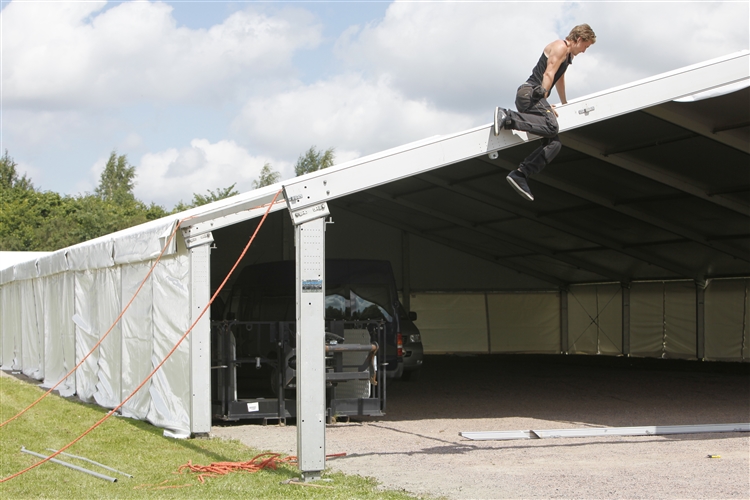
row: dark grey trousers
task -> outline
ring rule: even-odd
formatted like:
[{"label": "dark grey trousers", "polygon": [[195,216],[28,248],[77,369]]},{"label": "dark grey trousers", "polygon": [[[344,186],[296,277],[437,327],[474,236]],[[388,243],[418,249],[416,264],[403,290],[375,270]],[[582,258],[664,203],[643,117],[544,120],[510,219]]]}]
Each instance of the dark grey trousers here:
[{"label": "dark grey trousers", "polygon": [[557,156],[561,149],[562,145],[558,135],[559,126],[555,114],[547,100],[543,98],[537,100],[532,97],[532,85],[525,84],[518,88],[515,102],[518,112],[507,110],[511,120],[511,128],[517,130],[528,132],[542,137],[542,144],[520,163],[519,169],[528,177],[539,172]]}]

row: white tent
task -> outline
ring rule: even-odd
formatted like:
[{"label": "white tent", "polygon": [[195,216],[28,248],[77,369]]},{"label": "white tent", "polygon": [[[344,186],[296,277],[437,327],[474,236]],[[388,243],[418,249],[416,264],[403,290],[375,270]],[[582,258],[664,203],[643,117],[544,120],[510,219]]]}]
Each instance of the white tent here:
[{"label": "white tent", "polygon": [[[750,54],[745,51],[591,95],[558,107],[562,139],[578,169],[594,168],[601,189],[652,189],[627,202],[615,202],[551,173],[538,179],[548,197],[543,211],[532,212],[514,193],[491,195],[484,190],[491,175],[498,182],[535,139],[522,133],[504,133],[496,137],[488,126],[420,141],[283,182],[284,193],[269,211],[290,213],[269,223],[282,229],[272,235],[259,234],[260,260],[290,258],[288,228],[333,214],[351,232],[330,237],[333,254],[357,253],[359,241],[368,240],[366,251],[394,261],[405,302],[418,312],[426,349],[432,352],[533,352],[630,355],[747,361],[748,287],[748,204],[744,193],[712,192],[689,157],[668,164],[660,159],[676,137],[671,127],[690,132],[685,140],[701,140],[710,153],[728,158],[720,167],[731,164],[728,183],[748,184],[747,103]],[[19,370],[50,388],[90,351],[130,300],[180,222],[179,230],[137,297],[96,351],[58,390],[112,409],[134,390],[198,318],[247,235],[247,222],[262,215],[282,184],[267,187],[0,268],[0,359],[3,370]],[[151,381],[121,409],[124,415],[149,421],[180,438],[211,430],[210,328],[207,314]],[[677,214],[643,208],[661,197],[679,205]],[[628,151],[614,141],[613,128],[633,130]],[[711,224],[725,234],[709,239],[704,228]],[[357,230],[365,227],[378,238],[360,238]],[[662,125],[643,125],[635,120],[657,120]],[[551,218],[576,211],[575,219]],[[645,178],[639,186],[627,175]],[[212,254],[212,244],[222,238],[219,249]],[[639,147],[651,157],[631,153]],[[691,213],[710,214],[704,221]],[[431,191],[415,183],[430,183]]]}]

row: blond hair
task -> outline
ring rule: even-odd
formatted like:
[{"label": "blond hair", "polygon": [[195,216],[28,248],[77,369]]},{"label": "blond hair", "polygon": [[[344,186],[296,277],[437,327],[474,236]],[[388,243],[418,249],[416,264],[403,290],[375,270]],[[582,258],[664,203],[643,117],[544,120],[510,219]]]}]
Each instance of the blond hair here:
[{"label": "blond hair", "polygon": [[596,36],[594,32],[588,24],[582,24],[574,27],[570,32],[566,39],[574,43],[580,39],[586,42],[591,41],[592,43],[596,43]]}]

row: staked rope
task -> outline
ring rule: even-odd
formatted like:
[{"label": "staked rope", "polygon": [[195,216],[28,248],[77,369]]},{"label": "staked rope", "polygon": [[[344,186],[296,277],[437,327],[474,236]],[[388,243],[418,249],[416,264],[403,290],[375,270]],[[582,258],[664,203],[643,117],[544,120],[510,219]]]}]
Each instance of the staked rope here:
[{"label": "staked rope", "polygon": [[114,414],[132,398],[155,374],[176,350],[201,319],[223,288],[249,249],[260,229],[263,225],[271,208],[282,191],[280,189],[269,204],[260,222],[240,255],[220,285],[214,293],[207,304],[195,320],[162,360],[140,384],[134,389],[132,393],[114,408],[82,434],[56,452],[44,459],[18,472],[0,480],[1,484],[21,475],[28,471],[33,469],[55,457],[69,448],[95,429]]}]

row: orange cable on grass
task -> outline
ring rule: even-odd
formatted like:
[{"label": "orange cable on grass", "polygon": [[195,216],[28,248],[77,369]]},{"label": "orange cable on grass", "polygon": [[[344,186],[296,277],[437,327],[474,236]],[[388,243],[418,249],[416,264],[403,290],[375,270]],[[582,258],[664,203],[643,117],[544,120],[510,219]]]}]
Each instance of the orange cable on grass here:
[{"label": "orange cable on grass", "polygon": [[[186,464],[179,467],[177,473],[182,473],[184,469],[190,472],[199,472],[198,479],[201,483],[205,483],[205,478],[210,477],[215,477],[233,472],[242,471],[253,473],[265,469],[272,469],[276,470],[278,465],[286,463],[293,463],[297,462],[297,456],[288,456],[284,458],[279,458],[281,454],[275,453],[263,453],[246,462],[222,462],[212,463],[207,466],[197,465],[193,465],[191,460]],[[346,453],[325,455],[327,459],[345,456]],[[261,460],[261,457],[269,457]]]},{"label": "orange cable on grass", "polygon": [[191,460],[186,464],[179,467],[177,473],[181,473],[186,469],[190,472],[199,472],[198,479],[201,483],[205,483],[205,477],[215,477],[238,471],[243,471],[251,473],[266,469],[271,469],[276,470],[278,465],[282,463],[289,463],[297,460],[295,456],[290,456],[283,458],[279,458],[281,454],[273,453],[263,453],[246,462],[222,462],[212,463],[206,466],[200,465],[193,465]]},{"label": "orange cable on grass", "polygon": [[114,322],[105,333],[85,356],[73,368],[45,393],[27,407],[13,417],[0,424],[0,428],[16,419],[32,408],[52,392],[64,381],[78,369],[99,346],[114,328],[128,309],[152,273],[156,266],[171,243],[177,231],[180,227],[182,223],[192,217],[179,220],[166,243],[152,266],[130,300],[122,310]]},{"label": "orange cable on grass", "polygon": [[164,358],[139,385],[133,391],[130,395],[82,434],[56,452],[44,459],[6,478],[0,479],[0,483],[3,483],[21,475],[26,472],[33,469],[55,457],[69,448],[95,429],[114,414],[138,392],[153,376],[162,366],[176,350],[201,319],[225,285],[230,277],[244,257],[259,231],[265,221],[270,210],[279,195],[283,191],[279,190],[270,203],[260,222],[256,228],[253,234],[235,263],[210,299],[208,303],[201,311],[199,315]]}]

